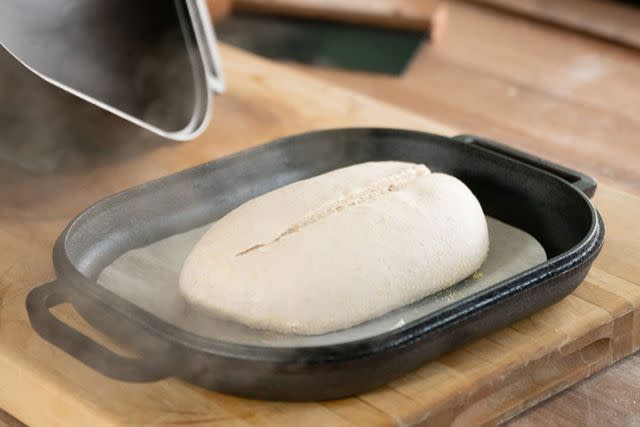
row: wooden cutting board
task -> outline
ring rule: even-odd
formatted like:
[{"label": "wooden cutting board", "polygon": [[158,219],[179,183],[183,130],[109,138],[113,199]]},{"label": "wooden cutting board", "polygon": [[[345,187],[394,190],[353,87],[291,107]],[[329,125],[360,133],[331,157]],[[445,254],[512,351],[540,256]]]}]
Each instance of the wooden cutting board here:
[{"label": "wooden cutting board", "polygon": [[[640,226],[640,199],[603,185],[594,200],[605,220],[607,235],[605,247],[586,281],[574,293],[557,304],[448,355],[376,391],[348,399],[318,403],[290,403],[253,401],[219,394],[173,379],[147,384],[124,383],[105,378],[41,339],[30,327],[25,309],[25,295],[34,287],[55,278],[50,254],[55,239],[71,218],[93,202],[128,187],[295,132],[338,126],[396,126],[454,135],[458,131],[315,79],[225,46],[222,51],[230,86],[228,93],[216,100],[213,126],[195,141],[186,143],[117,141],[110,147],[95,147],[90,140],[84,147],[69,147],[68,166],[47,176],[34,176],[7,168],[0,169],[0,348],[0,407],[32,426],[158,425],[167,424],[251,426],[284,425],[338,425],[353,426],[430,424],[453,422],[459,425],[491,423],[503,420],[612,363],[640,347]],[[70,307],[64,307],[55,314],[102,342],[108,341],[90,329]]]}]

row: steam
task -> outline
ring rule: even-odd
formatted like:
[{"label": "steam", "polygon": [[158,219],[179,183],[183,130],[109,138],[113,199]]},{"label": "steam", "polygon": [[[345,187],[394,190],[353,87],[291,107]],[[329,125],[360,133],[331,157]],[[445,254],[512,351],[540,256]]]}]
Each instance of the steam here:
[{"label": "steam", "polygon": [[[166,321],[198,335],[223,341],[249,345],[263,345],[269,347],[303,347],[321,345],[330,345],[359,340],[389,331],[437,310],[455,301],[466,297],[525,270],[546,260],[545,250],[531,235],[487,216],[487,221],[492,245],[487,259],[482,267],[482,276],[470,277],[452,287],[427,297],[413,304],[351,328],[320,335],[289,335],[250,328],[215,313],[192,306],[183,298],[179,288],[179,276],[184,260],[211,224],[155,241],[149,245],[124,252],[99,273],[98,284]],[[228,197],[239,196],[230,189]]]},{"label": "steam", "polygon": [[[95,0],[79,2],[27,0],[7,2],[0,15],[0,40],[25,63],[47,76],[68,86],[168,131],[181,130],[192,118],[196,97],[203,95],[194,83],[194,75],[174,2],[164,2],[115,0],[108,2]],[[0,46],[0,166],[7,165],[20,168],[31,173],[50,173],[62,169],[92,167],[100,163],[134,155],[159,143],[161,139],[119,118],[40,79]],[[197,70],[195,77],[204,81],[204,76]]]}]

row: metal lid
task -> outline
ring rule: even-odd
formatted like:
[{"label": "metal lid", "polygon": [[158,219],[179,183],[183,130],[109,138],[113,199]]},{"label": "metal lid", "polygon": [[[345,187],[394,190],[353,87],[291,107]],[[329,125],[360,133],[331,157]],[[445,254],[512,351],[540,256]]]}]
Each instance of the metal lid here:
[{"label": "metal lid", "polygon": [[139,0],[132,2],[125,0],[6,0],[0,7],[0,45],[30,70],[48,82],[140,126],[165,137],[177,140],[191,139],[204,129],[209,120],[213,92],[222,93],[225,86],[215,37],[205,0]]}]

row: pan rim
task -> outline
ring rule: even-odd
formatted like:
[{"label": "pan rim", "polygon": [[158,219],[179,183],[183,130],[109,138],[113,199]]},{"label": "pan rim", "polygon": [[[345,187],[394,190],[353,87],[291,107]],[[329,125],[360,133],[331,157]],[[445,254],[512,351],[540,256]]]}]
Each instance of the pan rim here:
[{"label": "pan rim", "polygon": [[[60,280],[67,282],[77,291],[89,296],[94,304],[99,304],[154,335],[184,351],[200,351],[214,356],[260,362],[281,363],[300,362],[301,358],[308,364],[341,362],[369,357],[391,350],[397,350],[418,341],[422,341],[499,303],[544,283],[551,278],[566,274],[589,264],[597,255],[603,245],[604,235],[604,225],[600,216],[587,196],[568,182],[542,169],[536,171],[567,186],[581,198],[590,211],[591,225],[585,237],[571,248],[519,274],[499,282],[483,290],[451,303],[442,308],[395,329],[358,340],[344,343],[299,347],[275,347],[241,344],[204,337],[185,330],[162,319],[110,291],[79,271],[67,255],[66,247],[67,239],[78,221],[84,216],[125,194],[144,190],[150,186],[186,172],[192,172],[215,162],[226,161],[243,155],[276,146],[336,132],[399,132],[409,136],[459,143],[447,137],[424,132],[400,129],[359,127],[313,131],[289,136],[190,168],[119,192],[93,204],[75,217],[67,226],[56,241],[53,251],[54,264]],[[518,161],[498,153],[491,154],[512,161]],[[117,304],[107,304],[106,301],[117,301]]]}]

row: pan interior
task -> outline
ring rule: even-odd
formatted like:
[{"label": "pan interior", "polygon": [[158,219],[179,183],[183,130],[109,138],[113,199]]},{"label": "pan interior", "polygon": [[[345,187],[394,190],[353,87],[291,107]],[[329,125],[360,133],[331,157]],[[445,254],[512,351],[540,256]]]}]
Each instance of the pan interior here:
[{"label": "pan interior", "polygon": [[[85,278],[77,281],[77,290],[82,292],[84,287],[105,287],[164,321],[151,324],[160,331],[168,323],[202,336],[240,343],[269,346],[309,346],[348,341],[398,327],[476,292],[542,263],[545,258],[576,256],[575,252],[596,225],[594,210],[587,198],[569,183],[541,169],[487,149],[436,135],[399,129],[351,128],[321,131],[291,136],[142,185],[110,197],[96,204],[77,217],[59,240],[54,253],[56,268],[61,278],[71,272]],[[354,328],[318,337],[277,336],[202,314],[186,306],[178,293],[177,276],[184,259],[205,227],[248,200],[292,182],[357,163],[381,160],[398,160],[425,164],[433,171],[451,174],[463,181],[479,200],[485,214],[510,227],[491,231],[492,250],[504,249],[506,261],[500,258],[492,269],[488,261],[484,268],[482,281],[465,281],[419,302]],[[523,232],[538,255],[527,258],[525,263],[516,262],[516,253],[529,253],[526,247],[509,247],[508,230]],[[109,299],[109,304],[117,305],[123,298]],[[133,263],[141,265],[134,270],[128,267]],[[150,256],[157,251],[162,257]],[[501,275],[491,275],[496,269]]]},{"label": "pan interior", "polygon": [[529,234],[488,216],[491,249],[487,259],[478,273],[451,287],[387,314],[351,328],[317,336],[287,335],[252,329],[236,322],[213,315],[188,304],[182,297],[178,288],[178,278],[185,258],[210,225],[174,235],[144,247],[131,250],[123,254],[101,272],[97,280],[100,285],[165,321],[192,333],[208,338],[240,344],[274,347],[295,347],[332,345],[366,338],[387,332],[416,320],[448,305],[520,273],[547,260],[545,251],[538,241]]}]

